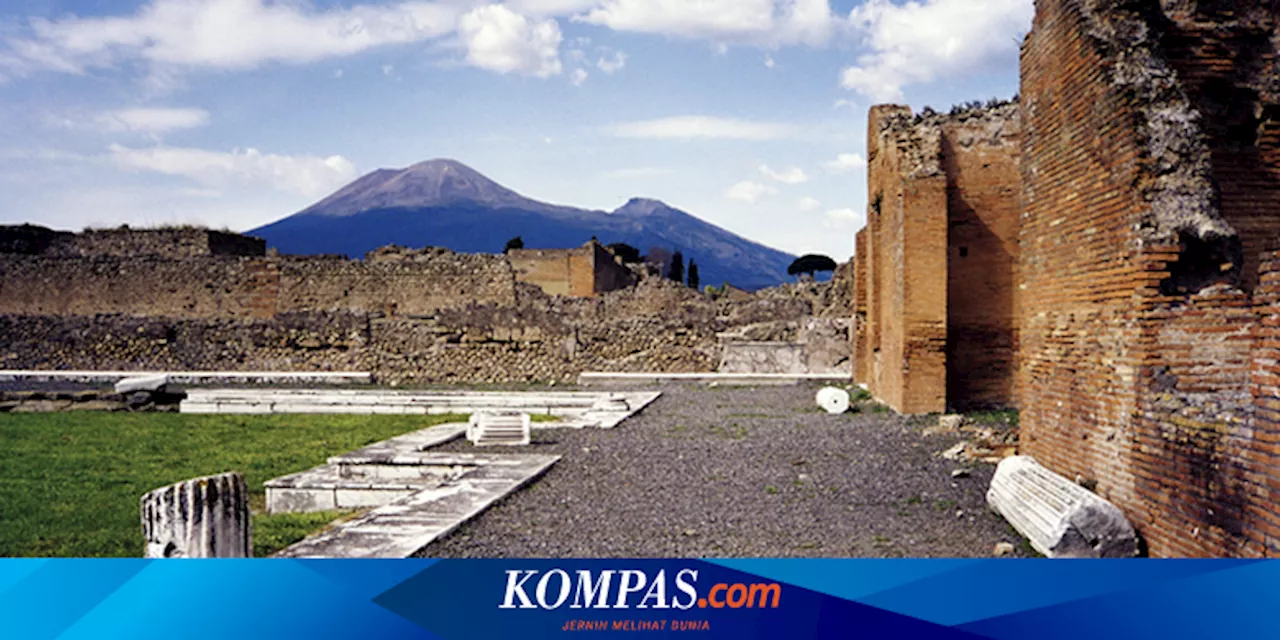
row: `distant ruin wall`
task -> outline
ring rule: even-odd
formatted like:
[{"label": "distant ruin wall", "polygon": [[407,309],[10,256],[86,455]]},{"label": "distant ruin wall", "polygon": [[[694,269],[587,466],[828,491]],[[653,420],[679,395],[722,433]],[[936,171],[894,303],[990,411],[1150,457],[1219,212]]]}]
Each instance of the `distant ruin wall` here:
[{"label": "distant ruin wall", "polygon": [[1020,231],[1019,394],[1023,450],[1063,475],[1095,483],[1099,494],[1123,508],[1155,556],[1259,556],[1280,554],[1280,515],[1271,492],[1277,481],[1274,364],[1280,357],[1271,326],[1276,294],[1274,253],[1259,259],[1259,248],[1274,244],[1280,223],[1274,208],[1280,183],[1276,121],[1276,13],[1246,2],[1146,2],[1113,0],[1038,0],[1035,22],[1022,56],[1023,146],[1022,162],[1025,208]]},{"label": "distant ruin wall", "polygon": [[808,301],[797,299],[755,299],[739,303],[718,302],[675,283],[656,278],[631,289],[609,293],[594,299],[549,296],[531,285],[520,285],[517,303],[474,303],[419,317],[348,311],[283,312],[271,319],[142,317],[114,314],[67,317],[0,314],[0,369],[34,369],[370,371],[383,383],[477,383],[571,381],[582,371],[714,372],[723,357],[717,335],[756,321],[799,324],[816,311]]},{"label": "distant ruin wall", "polygon": [[257,257],[266,255],[266,240],[233,233],[190,227],[147,229],[130,229],[126,227],[111,229],[91,229],[81,233],[60,232],[32,225],[0,227],[0,253],[14,253],[55,257],[87,257],[114,256],[118,257],[151,256],[178,259],[211,255]]},{"label": "distant ruin wall", "polygon": [[547,294],[591,297],[599,293],[625,288],[634,284],[635,278],[630,270],[616,261],[612,252],[595,242],[590,242],[580,248],[568,250],[517,249],[508,251],[507,256],[518,281],[539,285]]},{"label": "distant ruin wall", "polygon": [[419,251],[384,249],[370,254],[366,260],[359,261],[336,258],[288,256],[276,260],[279,271],[278,313],[333,310],[409,315],[430,315],[441,309],[473,303],[515,304],[515,277],[510,264],[503,256],[490,254],[459,254],[441,249],[428,249]]},{"label": "distant ruin wall", "polygon": [[513,303],[515,282],[509,264],[500,256],[460,254],[430,250],[399,261],[380,256],[364,262],[335,257],[306,257],[236,258],[201,256],[177,260],[155,256],[73,258],[0,254],[0,313],[42,315],[88,315],[113,313],[184,318],[263,318],[279,313],[320,310],[430,314],[441,308],[474,302]]}]

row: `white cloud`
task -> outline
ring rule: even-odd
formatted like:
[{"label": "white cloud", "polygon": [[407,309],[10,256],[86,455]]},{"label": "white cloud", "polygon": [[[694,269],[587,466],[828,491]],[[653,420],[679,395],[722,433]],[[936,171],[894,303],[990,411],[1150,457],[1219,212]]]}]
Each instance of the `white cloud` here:
[{"label": "white cloud", "polygon": [[840,153],[834,161],[829,162],[824,165],[828,170],[839,173],[865,168],[867,164],[865,157],[863,155],[855,153]]},{"label": "white cloud", "polygon": [[489,5],[477,8],[461,17],[458,23],[458,35],[466,45],[468,62],[474,66],[502,73],[511,72],[545,78],[562,72],[559,51],[562,35],[556,20],[533,21],[501,5]]},{"label": "white cloud", "polygon": [[454,4],[413,1],[387,5],[362,5],[318,11],[301,2],[268,2],[264,0],[150,0],[128,16],[76,17],[32,20],[27,34],[7,39],[9,66],[24,71],[42,69],[78,73],[92,67],[110,66],[122,61],[141,60],[158,65],[228,69],[253,68],[269,62],[300,63],[353,54],[384,45],[422,41],[451,33],[463,8]]},{"label": "white cloud", "polygon": [[612,59],[601,57],[597,62],[597,67],[606,74],[611,74],[619,70],[625,66],[627,58],[625,53],[619,51],[614,53]]},{"label": "white cloud", "polygon": [[771,169],[766,165],[762,165],[758,168],[763,175],[779,182],[789,185],[794,185],[806,182],[810,179],[801,168],[795,167],[781,171],[775,171]]},{"label": "white cloud", "polygon": [[[601,4],[601,0],[505,0],[504,5],[521,14],[541,17],[546,16],[566,16],[580,13],[593,8]],[[591,40],[587,37],[579,37],[575,40],[581,45],[589,44]]]},{"label": "white cloud", "polygon": [[608,27],[614,30],[665,35],[767,46],[804,45],[821,46],[830,40],[835,24],[828,0],[702,0],[695,2],[684,0],[603,0],[597,7],[573,19]]},{"label": "white cloud", "polygon": [[839,99],[834,102],[833,108],[844,108],[857,109],[857,102],[845,99]]},{"label": "white cloud", "polygon": [[345,73],[343,69],[336,69],[331,76],[335,79],[339,79],[343,77]]},{"label": "white cloud", "polygon": [[235,150],[229,153],[192,148],[161,146],[146,148],[131,148],[112,144],[108,160],[125,170],[146,171],[189,178],[207,186],[213,187],[266,185],[278,191],[297,194],[311,198],[321,197],[352,180],[356,175],[355,168],[351,162],[342,156],[319,157],[264,154],[255,149]]},{"label": "white cloud", "polygon": [[589,75],[587,71],[577,67],[571,74],[571,83],[575,86],[581,86],[587,79]]},{"label": "white cloud", "polygon": [[768,185],[747,181],[742,181],[725,190],[725,196],[730,199],[741,201],[750,204],[754,204],[769,196],[777,195],[777,189]]},{"label": "white cloud", "polygon": [[771,55],[766,54],[764,59],[764,63],[765,67],[771,69],[776,67],[776,63],[774,59]]},{"label": "white cloud", "polygon": [[801,212],[811,212],[821,208],[821,202],[814,198],[810,197],[804,197],[798,200],[798,207]]},{"label": "white cloud", "polygon": [[840,84],[878,102],[894,102],[903,100],[902,87],[927,82],[944,75],[967,73],[982,69],[996,59],[1016,58],[1022,36],[1029,28],[1034,12],[1033,0],[926,0],[895,4],[889,0],[869,0],[852,10],[849,18],[852,25],[863,32],[865,43],[872,51],[858,57],[856,65],[843,69]]},{"label": "white cloud", "polygon": [[173,131],[200,127],[209,123],[209,113],[203,109],[193,108],[160,108],[130,108],[108,111],[97,115],[93,120],[93,125],[102,130],[114,133],[144,133],[158,135]]},{"label": "white cloud", "polygon": [[840,229],[858,226],[863,217],[856,210],[849,208],[838,208],[829,210],[825,212],[824,226],[828,228],[833,228]]},{"label": "white cloud", "polygon": [[760,122],[708,116],[678,116],[666,118],[617,124],[612,127],[612,132],[615,136],[628,138],[675,139],[689,139],[698,138],[711,139],[770,140],[788,137],[795,133],[794,126],[778,123]]}]

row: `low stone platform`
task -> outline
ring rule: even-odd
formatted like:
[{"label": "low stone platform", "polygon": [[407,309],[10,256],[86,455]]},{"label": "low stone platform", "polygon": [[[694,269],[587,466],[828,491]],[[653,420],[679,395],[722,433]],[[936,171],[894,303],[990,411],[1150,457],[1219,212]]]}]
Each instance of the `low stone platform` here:
[{"label": "low stone platform", "polygon": [[31,381],[38,382],[114,383],[126,378],[157,376],[167,376],[170,382],[177,384],[289,384],[310,383],[335,384],[367,384],[372,382],[372,374],[365,372],[296,372],[206,371],[65,371],[43,370],[0,370],[0,381],[11,382]]},{"label": "low stone platform", "polygon": [[450,391],[419,392],[407,391],[328,389],[192,389],[181,405],[181,412],[188,413],[265,414],[270,413],[335,414],[468,414],[486,411],[515,411],[563,418],[555,423],[535,423],[535,428],[592,427],[611,428],[650,404],[660,396],[660,392],[496,392]]},{"label": "low stone platform", "polygon": [[638,373],[584,372],[579,375],[577,382],[580,386],[647,385],[669,383],[701,383],[731,386],[774,386],[795,385],[807,382],[831,382],[848,383],[852,381],[849,373],[721,373],[717,372],[695,373]]},{"label": "low stone platform", "polygon": [[430,451],[426,449],[458,438],[466,431],[466,423],[440,425],[383,441],[328,460],[325,465],[265,482],[269,512],[306,512],[374,507],[373,511],[303,541],[278,553],[282,557],[398,558],[411,555],[540,475],[561,458],[553,455],[500,455]]},{"label": "low stone platform", "polygon": [[539,455],[476,456],[477,468],[457,480],[437,487],[417,491],[406,497],[282,550],[275,557],[306,558],[405,558],[418,552],[435,540],[449,533],[502,498],[535,479],[559,460],[561,456]]}]

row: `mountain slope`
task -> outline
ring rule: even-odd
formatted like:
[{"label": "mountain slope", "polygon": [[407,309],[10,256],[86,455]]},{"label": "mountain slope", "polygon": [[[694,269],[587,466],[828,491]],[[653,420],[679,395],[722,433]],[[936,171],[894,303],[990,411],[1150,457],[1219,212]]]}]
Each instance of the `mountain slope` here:
[{"label": "mountain slope", "polygon": [[305,254],[334,253],[358,256],[388,243],[414,247],[438,246],[461,252],[500,252],[509,238],[521,236],[527,248],[567,248],[579,246],[594,236],[604,243],[624,242],[644,252],[654,247],[680,251],[697,262],[703,284],[728,283],[751,290],[787,281],[786,268],[795,257],[746,239],[655,200],[633,199],[612,213],[553,205],[529,199],[501,186],[467,166],[452,160],[432,160],[400,170],[380,169],[362,177],[301,212],[249,232],[285,253]]}]

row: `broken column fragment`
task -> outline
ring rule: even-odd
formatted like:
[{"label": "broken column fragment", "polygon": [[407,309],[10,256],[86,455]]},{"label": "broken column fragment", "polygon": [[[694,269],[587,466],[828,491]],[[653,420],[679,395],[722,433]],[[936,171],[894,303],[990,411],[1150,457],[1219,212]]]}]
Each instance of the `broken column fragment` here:
[{"label": "broken column fragment", "polygon": [[999,462],[987,496],[988,504],[1025,537],[1038,552],[1050,558],[1111,558],[1134,557],[1138,550],[1135,530],[1117,507],[1084,488],[1050,471],[1028,456],[1014,456]]},{"label": "broken column fragment", "polygon": [[252,556],[252,541],[247,487],[244,478],[238,473],[226,473],[181,482],[149,492],[140,498],[143,533],[146,543],[145,558],[244,558]]}]

